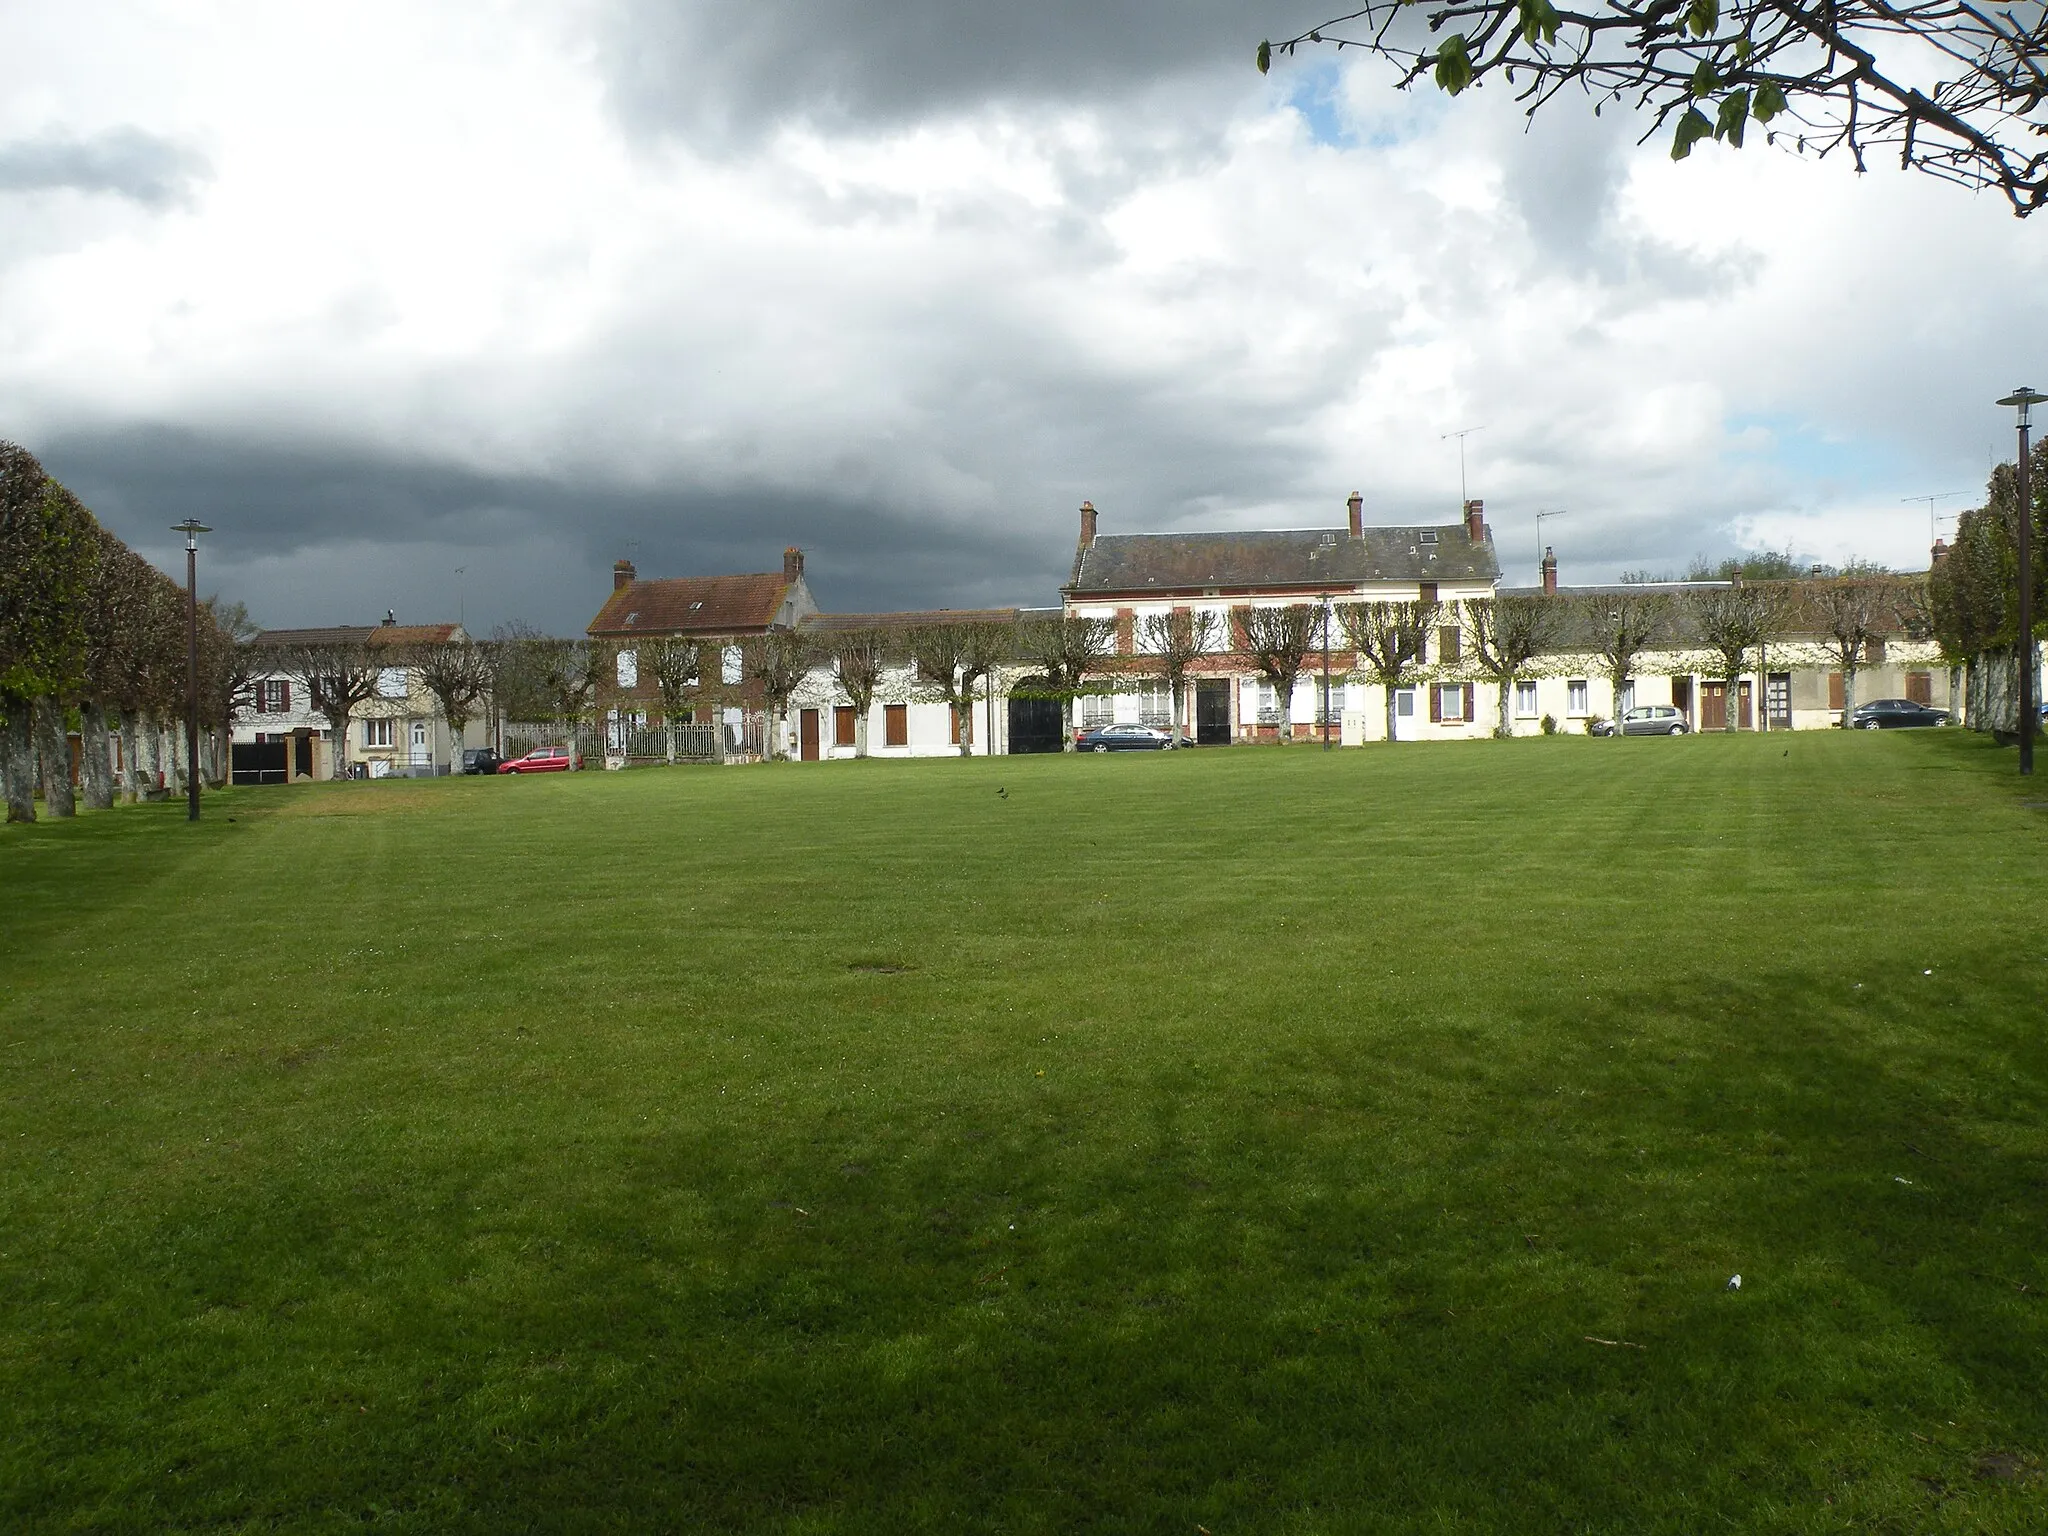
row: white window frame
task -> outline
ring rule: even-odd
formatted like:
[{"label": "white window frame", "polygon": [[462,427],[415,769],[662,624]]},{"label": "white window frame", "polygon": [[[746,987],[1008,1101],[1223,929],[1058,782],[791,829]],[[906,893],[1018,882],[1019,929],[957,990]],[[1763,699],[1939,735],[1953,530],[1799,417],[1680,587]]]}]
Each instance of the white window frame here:
[{"label": "white window frame", "polygon": [[1590,712],[1589,697],[1589,679],[1568,679],[1567,684],[1567,717],[1580,718],[1586,717]]},{"label": "white window frame", "polygon": [[1537,717],[1540,711],[1538,685],[1533,681],[1516,681],[1515,686],[1514,714],[1517,719],[1532,719]]},{"label": "white window frame", "polygon": [[1456,683],[1435,684],[1438,710],[1438,722],[1444,724],[1466,724],[1464,712],[1464,685]]},{"label": "white window frame", "polygon": [[1416,712],[1415,689],[1411,687],[1403,687],[1396,690],[1395,701],[1397,719],[1413,719]]},{"label": "white window frame", "polygon": [[394,745],[394,720],[390,717],[373,717],[363,720],[363,745],[365,749],[391,749]]}]

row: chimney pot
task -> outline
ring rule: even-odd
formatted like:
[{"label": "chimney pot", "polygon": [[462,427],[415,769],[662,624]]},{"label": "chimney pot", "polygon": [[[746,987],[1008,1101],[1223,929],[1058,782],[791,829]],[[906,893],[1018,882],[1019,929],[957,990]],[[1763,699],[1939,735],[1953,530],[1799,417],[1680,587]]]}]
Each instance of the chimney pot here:
[{"label": "chimney pot", "polygon": [[622,589],[632,583],[636,578],[635,565],[629,560],[622,559],[615,562],[613,569],[615,591]]},{"label": "chimney pot", "polygon": [[1097,528],[1097,511],[1093,506],[1092,501],[1084,501],[1080,508],[1080,528],[1079,545],[1083,548],[1091,547],[1095,541]]},{"label": "chimney pot", "polygon": [[1473,499],[1467,501],[1464,508],[1468,539],[1475,545],[1483,542],[1485,538],[1485,526],[1483,514],[1483,500]]},{"label": "chimney pot", "polygon": [[1347,500],[1349,531],[1352,538],[1362,538],[1362,495],[1355,490]]},{"label": "chimney pot", "polygon": [[783,573],[785,581],[793,582],[800,578],[803,572],[804,560],[803,553],[799,547],[792,546],[785,548],[783,560]]},{"label": "chimney pot", "polygon": [[1541,563],[1541,572],[1542,588],[1546,595],[1555,595],[1558,585],[1558,563],[1553,548],[1546,546]]}]

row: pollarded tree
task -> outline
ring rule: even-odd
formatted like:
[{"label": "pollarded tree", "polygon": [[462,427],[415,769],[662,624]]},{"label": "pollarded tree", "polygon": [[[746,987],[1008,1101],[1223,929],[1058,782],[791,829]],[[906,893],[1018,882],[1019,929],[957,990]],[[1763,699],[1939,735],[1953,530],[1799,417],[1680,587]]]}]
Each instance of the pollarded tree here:
[{"label": "pollarded tree", "polygon": [[1291,709],[1293,690],[1310,651],[1320,644],[1323,610],[1319,604],[1300,603],[1274,607],[1255,607],[1238,610],[1240,646],[1262,678],[1274,688],[1278,707],[1278,739],[1285,744],[1293,741]]},{"label": "pollarded tree", "polygon": [[832,633],[826,644],[826,654],[831,663],[838,688],[854,712],[854,745],[856,758],[868,757],[869,714],[891,659],[891,638],[887,631],[872,625]]},{"label": "pollarded tree", "polygon": [[784,739],[789,702],[819,657],[812,635],[795,629],[776,629],[745,642],[744,653],[745,678],[759,687],[770,724],[765,754],[772,760],[785,757]]},{"label": "pollarded tree", "polygon": [[[1058,613],[1026,617],[1016,625],[1015,653],[1036,668],[1042,680],[1031,691],[1060,701],[1063,708],[1084,691],[1087,681],[1116,651],[1115,625],[1107,619]],[[1062,751],[1076,751],[1073,731],[1062,729]]]},{"label": "pollarded tree", "polygon": [[404,661],[413,668],[422,686],[434,697],[449,728],[450,775],[460,772],[463,736],[467,725],[493,689],[493,652],[465,637],[412,646],[403,653]]},{"label": "pollarded tree", "polygon": [[1363,667],[1384,692],[1386,733],[1389,744],[1397,740],[1396,694],[1418,668],[1426,646],[1426,635],[1442,609],[1436,601],[1414,600],[1338,604],[1337,617],[1352,648],[1358,653]]},{"label": "pollarded tree", "polygon": [[1536,594],[1512,594],[1468,601],[1464,605],[1473,642],[1474,658],[1479,668],[1495,681],[1498,693],[1498,736],[1512,735],[1511,713],[1512,693],[1516,683],[1529,674],[1533,664],[1554,645],[1560,630],[1561,605],[1556,597]]},{"label": "pollarded tree", "polygon": [[1740,148],[1753,122],[1769,141],[1822,158],[1841,150],[1861,172],[1868,150],[1896,152],[1902,165],[1969,188],[1996,188],[2022,218],[2048,201],[2048,9],[2038,3],[2000,8],[1949,0],[1616,0],[1560,9],[1549,0],[1440,0],[1426,10],[1408,0],[1369,0],[1365,5],[1286,41],[1258,45],[1257,66],[1313,43],[1366,50],[1394,63],[1402,89],[1426,77],[1451,96],[1495,78],[1533,115],[1569,88],[1601,107],[1625,103],[1650,119],[1644,138],[1670,126],[1672,159],[1685,159],[1695,144],[1710,138]]},{"label": "pollarded tree", "polygon": [[1213,610],[1177,608],[1168,612],[1143,615],[1136,624],[1137,649],[1148,658],[1169,686],[1175,734],[1179,736],[1185,717],[1184,699],[1188,670],[1216,651],[1221,642],[1224,628]]},{"label": "pollarded tree", "polygon": [[977,685],[990,678],[1003,661],[1014,654],[1015,640],[1012,625],[976,620],[936,621],[910,626],[905,633],[906,648],[917,683],[933,697],[950,705],[958,725],[958,752],[963,758],[972,754],[974,706]]},{"label": "pollarded tree", "polygon": [[254,703],[254,685],[265,657],[253,644],[257,629],[241,602],[224,603],[217,595],[201,600],[198,616],[199,679],[204,778],[216,788],[227,780],[234,712]]},{"label": "pollarded tree", "polygon": [[361,638],[338,636],[327,641],[295,646],[276,654],[275,668],[290,675],[303,686],[312,709],[327,719],[332,737],[331,778],[340,779],[347,777],[349,724],[356,710],[377,694],[381,670],[387,657],[375,654]]},{"label": "pollarded tree", "polygon": [[[1721,672],[1727,689],[1724,731],[1737,731],[1740,717],[1736,706],[1745,660],[1752,650],[1759,650],[1782,631],[1788,614],[1788,589],[1780,583],[1748,584],[1736,584],[1690,589],[1685,599],[1692,623],[1703,643],[1722,661]],[[1763,722],[1761,707],[1757,719]]]},{"label": "pollarded tree", "polygon": [[1876,647],[1897,631],[1898,613],[1891,591],[1900,583],[1880,568],[1858,566],[1836,577],[1809,582],[1802,594],[1810,621],[1831,661],[1839,668],[1843,681],[1842,722],[1846,725],[1856,706],[1857,675]]},{"label": "pollarded tree", "polygon": [[676,728],[679,717],[693,709],[700,686],[702,651],[698,642],[680,637],[652,637],[637,644],[637,664],[641,676],[651,678],[661,698],[666,754],[669,761],[674,762],[676,747]]},{"label": "pollarded tree", "polygon": [[1622,699],[1639,657],[1669,633],[1672,615],[1670,598],[1662,592],[1622,588],[1584,594],[1571,600],[1571,625],[1588,650],[1600,659],[1611,690],[1614,713],[1620,716]]}]

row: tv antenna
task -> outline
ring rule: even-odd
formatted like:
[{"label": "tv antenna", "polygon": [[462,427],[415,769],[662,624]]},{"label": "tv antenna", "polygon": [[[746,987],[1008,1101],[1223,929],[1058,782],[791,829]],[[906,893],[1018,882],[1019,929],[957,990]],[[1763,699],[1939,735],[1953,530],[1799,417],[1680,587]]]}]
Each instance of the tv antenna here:
[{"label": "tv antenna", "polygon": [[1539,510],[1535,515],[1536,529],[1536,543],[1538,559],[1538,582],[1542,583],[1542,559],[1544,548],[1542,533],[1544,520],[1569,514],[1567,509]]},{"label": "tv antenna", "polygon": [[1941,500],[1968,494],[1961,491],[1913,495],[1900,498],[1902,502],[1926,502],[1930,528],[1929,541],[1930,549],[1937,536],[1937,517],[1935,506]]},{"label": "tv antenna", "polygon": [[1461,497],[1460,502],[1460,512],[1462,517],[1468,496],[1466,473],[1465,439],[1475,432],[1486,429],[1483,424],[1440,434],[1440,440],[1446,440],[1455,437],[1459,444],[1460,476]]}]

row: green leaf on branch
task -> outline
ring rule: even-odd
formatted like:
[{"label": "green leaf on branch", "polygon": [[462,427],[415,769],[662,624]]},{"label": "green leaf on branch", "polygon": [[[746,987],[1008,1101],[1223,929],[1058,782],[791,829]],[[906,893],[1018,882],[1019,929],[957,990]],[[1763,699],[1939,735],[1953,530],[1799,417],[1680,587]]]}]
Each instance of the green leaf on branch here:
[{"label": "green leaf on branch", "polygon": [[1731,93],[1722,103],[1718,113],[1714,134],[1716,139],[1725,139],[1735,148],[1742,148],[1744,132],[1749,113],[1749,90],[1742,88]]},{"label": "green leaf on branch", "polygon": [[1262,75],[1269,73],[1271,62],[1271,46],[1269,41],[1263,40],[1258,46],[1256,54],[1256,67]]},{"label": "green leaf on branch", "polygon": [[1720,80],[1710,61],[1702,59],[1696,67],[1691,80],[1691,94],[1696,99],[1704,99],[1712,94],[1719,86]]},{"label": "green leaf on branch", "polygon": [[1442,43],[1437,52],[1437,63],[1434,73],[1435,84],[1454,97],[1471,84],[1474,73],[1464,34],[1454,34]]},{"label": "green leaf on branch", "polygon": [[1680,121],[1675,132],[1671,156],[1672,160],[1683,160],[1689,156],[1693,144],[1703,138],[1710,138],[1714,131],[1712,122],[1696,108],[1689,110]]},{"label": "green leaf on branch", "polygon": [[1686,25],[1694,37],[1705,37],[1713,31],[1718,22],[1718,0],[1691,0],[1686,12]]},{"label": "green leaf on branch", "polygon": [[1521,32],[1526,42],[1531,46],[1554,43],[1559,19],[1550,0],[1519,0]]},{"label": "green leaf on branch", "polygon": [[1787,103],[1781,88],[1774,82],[1766,81],[1757,87],[1751,111],[1757,121],[1767,123],[1786,109]]}]

